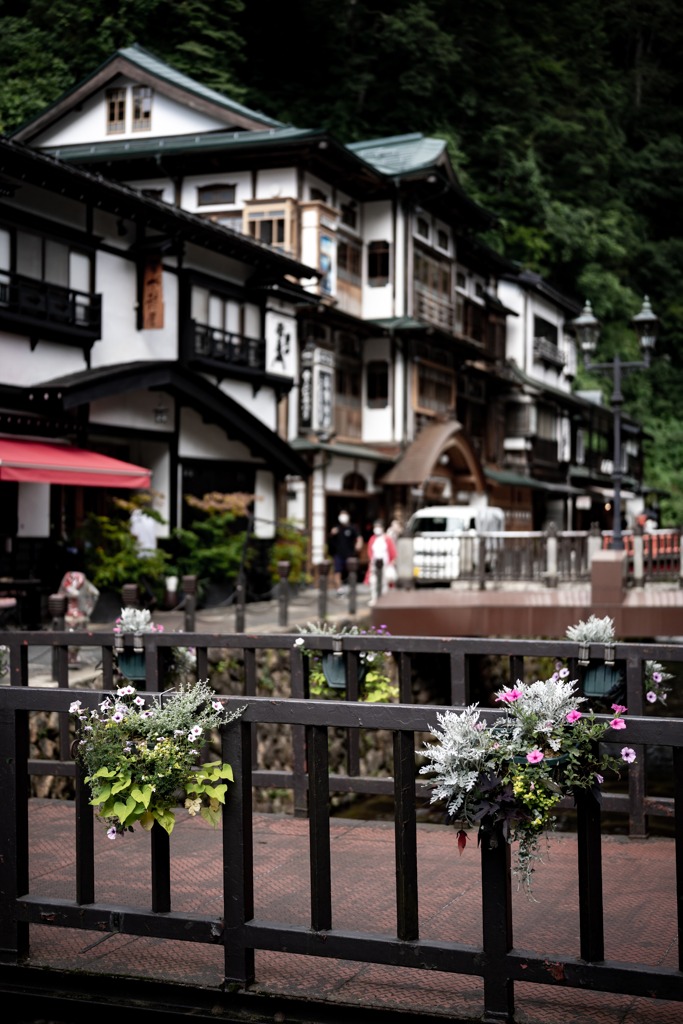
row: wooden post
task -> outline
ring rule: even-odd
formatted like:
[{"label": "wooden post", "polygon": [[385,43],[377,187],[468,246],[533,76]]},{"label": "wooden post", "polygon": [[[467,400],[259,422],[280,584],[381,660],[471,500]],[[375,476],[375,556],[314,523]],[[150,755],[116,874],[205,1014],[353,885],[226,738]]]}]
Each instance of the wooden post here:
[{"label": "wooden post", "polygon": [[643,529],[642,525],[636,523],[633,532],[633,586],[642,590],[644,583],[644,544]]},{"label": "wooden post", "polygon": [[140,608],[139,591],[138,585],[134,583],[127,583],[123,585],[121,593],[122,606],[127,607]]}]

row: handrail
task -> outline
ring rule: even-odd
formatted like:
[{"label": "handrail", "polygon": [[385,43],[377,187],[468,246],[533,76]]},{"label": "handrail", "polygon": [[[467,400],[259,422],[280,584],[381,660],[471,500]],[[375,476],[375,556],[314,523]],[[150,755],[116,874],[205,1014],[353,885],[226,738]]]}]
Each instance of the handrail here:
[{"label": "handrail", "polygon": [[[513,947],[510,848],[504,841],[495,846],[484,836],[481,851],[481,896],[482,942],[473,946],[444,937],[423,938],[420,934],[415,777],[416,734],[435,724],[438,707],[431,705],[378,705],[296,698],[226,697],[229,710],[246,705],[242,717],[221,729],[221,755],[232,765],[236,778],[224,811],[222,876],[224,880],[222,915],[173,911],[170,892],[160,893],[151,885],[152,910],[121,896],[116,905],[95,898],[95,859],[92,839],[93,817],[81,775],[77,776],[76,899],[66,899],[55,893],[32,893],[28,871],[29,839],[26,777],[28,768],[27,713],[39,708],[64,714],[74,697],[92,708],[100,699],[97,692],[15,686],[0,689],[0,742],[4,753],[0,774],[6,810],[0,822],[0,949],[19,958],[30,953],[30,923],[178,940],[223,944],[225,983],[243,988],[255,979],[255,949],[262,949],[472,975],[483,978],[484,1020],[514,1021],[514,983],[520,981],[683,1001],[682,970],[683,906],[678,907],[679,958],[677,968],[605,958],[599,804],[589,792],[579,798],[577,823],[579,933],[575,955],[548,949],[541,954]],[[391,730],[394,744],[394,775],[390,781],[395,802],[396,922],[393,933],[362,924],[357,932],[334,926],[331,897],[328,738],[329,728],[355,728]],[[252,793],[256,779],[251,767],[253,730],[260,724],[287,726],[305,733],[307,758],[306,787],[309,815],[310,919],[307,927],[278,915],[277,921],[255,915],[253,862]],[[679,721],[629,716],[629,745],[664,743],[673,749],[677,807],[683,800],[683,733]],[[159,839],[152,836],[152,879],[170,879],[170,843],[158,828]],[[670,854],[681,863],[683,831],[679,826]],[[617,657],[629,647],[628,669],[635,667],[635,645],[618,645]],[[348,651],[359,650],[368,638],[348,637]],[[485,717],[493,719],[502,712],[487,708]],[[299,648],[291,650],[295,662],[303,657]]]}]

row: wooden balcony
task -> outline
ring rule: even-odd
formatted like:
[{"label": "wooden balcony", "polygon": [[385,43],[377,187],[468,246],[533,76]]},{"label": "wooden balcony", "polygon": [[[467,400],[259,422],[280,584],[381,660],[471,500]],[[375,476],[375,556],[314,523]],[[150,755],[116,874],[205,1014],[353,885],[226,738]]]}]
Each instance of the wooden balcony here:
[{"label": "wooden balcony", "polygon": [[250,375],[254,373],[266,373],[266,344],[263,338],[253,338],[189,320],[183,336],[183,357],[187,362],[199,364],[207,368],[230,370],[231,374],[235,371],[243,371]]},{"label": "wooden balcony", "polygon": [[101,295],[87,293],[14,274],[0,272],[0,328],[30,337],[33,342],[43,339],[89,349],[101,336]]}]

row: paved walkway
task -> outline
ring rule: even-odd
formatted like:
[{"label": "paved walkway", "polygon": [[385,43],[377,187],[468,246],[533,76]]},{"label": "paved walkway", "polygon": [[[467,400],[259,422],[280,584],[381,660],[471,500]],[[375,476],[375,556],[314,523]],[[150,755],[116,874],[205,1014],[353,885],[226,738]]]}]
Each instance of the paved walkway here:
[{"label": "paved walkway", "polygon": [[[363,1009],[404,1010],[422,1019],[461,1021],[481,1019],[483,987],[479,979],[453,974],[258,950],[253,993],[275,996],[272,1020],[290,1020],[287,1000],[311,1000],[311,1020],[325,1019],[325,1009],[315,1010],[315,1002],[349,1012],[336,1020],[364,1022]],[[606,835],[603,840],[606,957],[611,960],[677,967],[674,841],[660,837],[641,840]],[[31,928],[31,965],[119,978],[154,979],[216,992],[218,1003],[222,976],[222,947],[115,934],[105,935],[34,924]],[[394,823],[331,819],[333,927],[395,935]],[[481,943],[480,855],[474,842],[458,857],[454,830],[438,825],[418,825],[420,932],[424,939],[445,939],[477,946]],[[552,837],[546,860],[536,871],[535,902],[516,892],[513,903],[514,946],[545,956],[578,955],[578,920],[575,837],[565,834]],[[309,927],[308,821],[277,815],[256,815],[254,837],[255,917]],[[527,1024],[681,1024],[683,1004],[521,983],[515,985],[517,1021]],[[221,833],[180,813],[171,841],[172,910],[222,916]],[[31,810],[31,893],[74,900],[75,896],[74,807],[65,801],[33,800]],[[112,843],[98,826],[95,837],[96,900],[149,908],[149,836],[139,830]]]}]

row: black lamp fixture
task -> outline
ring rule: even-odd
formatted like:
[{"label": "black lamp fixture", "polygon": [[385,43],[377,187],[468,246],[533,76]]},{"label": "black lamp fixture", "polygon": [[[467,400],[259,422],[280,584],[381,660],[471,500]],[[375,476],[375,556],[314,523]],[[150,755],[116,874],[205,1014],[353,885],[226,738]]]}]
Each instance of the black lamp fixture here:
[{"label": "black lamp fixture", "polygon": [[624,362],[617,352],[611,362],[591,363],[590,356],[596,349],[600,335],[600,324],[593,312],[590,301],[586,301],[582,314],[571,322],[584,355],[584,364],[587,370],[611,373],[613,386],[611,401],[614,418],[613,482],[614,486],[613,519],[613,534],[612,547],[616,550],[624,550],[624,545],[621,526],[621,487],[623,474],[622,467],[621,432],[621,409],[623,402],[621,387],[622,374],[630,371],[649,367],[658,333],[659,319],[653,312],[649,298],[645,296],[639,313],[632,318],[631,323],[638,335],[643,359],[639,361]]}]

